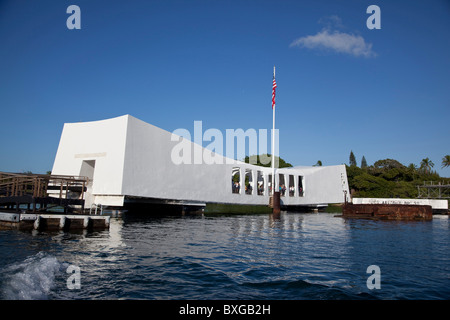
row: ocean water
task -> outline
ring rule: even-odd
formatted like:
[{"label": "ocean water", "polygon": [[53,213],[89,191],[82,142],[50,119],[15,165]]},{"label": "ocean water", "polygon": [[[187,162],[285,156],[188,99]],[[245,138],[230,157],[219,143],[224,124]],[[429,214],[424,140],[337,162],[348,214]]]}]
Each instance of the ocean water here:
[{"label": "ocean water", "polygon": [[[0,231],[0,299],[7,300],[127,299],[170,300],[180,299],[201,300],[232,299],[261,300],[336,300],[343,299],[367,300],[371,299],[450,300],[450,226],[448,216],[435,216],[432,221],[403,222],[389,221],[351,220],[340,218],[327,213],[282,213],[278,219],[269,214],[196,216],[150,216],[144,212],[111,219],[110,230],[74,233],[60,232],[27,232],[12,230]],[[377,280],[366,269],[373,265],[378,266]],[[368,289],[368,280],[371,276],[370,283],[379,283],[379,288]],[[69,272],[75,267],[79,272]]]}]

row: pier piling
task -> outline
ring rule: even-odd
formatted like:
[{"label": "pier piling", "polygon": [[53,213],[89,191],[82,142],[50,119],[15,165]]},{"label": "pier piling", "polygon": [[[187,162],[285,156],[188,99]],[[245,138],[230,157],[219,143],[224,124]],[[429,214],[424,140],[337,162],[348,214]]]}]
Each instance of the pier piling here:
[{"label": "pier piling", "polygon": [[273,204],[272,202],[273,208],[273,213],[276,214],[280,214],[281,209],[280,198],[280,192],[274,192],[273,197]]}]

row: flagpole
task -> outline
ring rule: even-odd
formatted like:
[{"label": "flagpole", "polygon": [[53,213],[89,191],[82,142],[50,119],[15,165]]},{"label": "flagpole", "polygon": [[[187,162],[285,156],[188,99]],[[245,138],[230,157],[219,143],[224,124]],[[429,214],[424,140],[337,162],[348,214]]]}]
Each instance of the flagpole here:
[{"label": "flagpole", "polygon": [[[274,96],[272,98],[273,120],[272,140],[272,175],[273,179],[272,184],[272,194],[273,196],[276,190],[277,192],[276,187],[275,179],[276,181],[275,172],[275,103]],[[275,67],[274,65],[273,74],[273,80],[275,80]],[[272,94],[274,95],[274,90],[273,92]]]},{"label": "flagpole", "polygon": [[276,182],[277,181],[275,173],[275,149],[276,151],[275,144],[275,104],[276,86],[277,88],[275,77],[275,65],[274,67],[273,73],[272,96],[273,121],[272,140],[272,171],[273,183],[272,202],[272,206],[274,217],[279,217],[281,207],[280,206],[280,194],[279,189]]}]

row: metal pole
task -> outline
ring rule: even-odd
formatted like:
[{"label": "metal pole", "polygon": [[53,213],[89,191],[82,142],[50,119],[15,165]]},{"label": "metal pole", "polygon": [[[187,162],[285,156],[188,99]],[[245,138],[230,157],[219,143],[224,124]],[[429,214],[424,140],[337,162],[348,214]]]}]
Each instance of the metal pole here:
[{"label": "metal pole", "polygon": [[[273,187],[272,198],[273,212],[277,217],[280,213],[280,195],[279,190],[278,190],[276,181],[277,181],[276,177],[275,164],[275,90],[276,86],[274,86],[272,91],[272,95],[273,95],[272,99],[273,113],[273,119],[272,142],[272,167]],[[276,85],[275,78],[275,67],[274,65],[273,76],[273,86]]]},{"label": "metal pole", "polygon": [[[273,121],[272,140],[272,196],[276,190],[275,188],[276,186],[275,180],[276,182],[275,173],[275,103],[273,103]],[[274,65],[273,74],[273,78],[275,81],[275,67]]]}]

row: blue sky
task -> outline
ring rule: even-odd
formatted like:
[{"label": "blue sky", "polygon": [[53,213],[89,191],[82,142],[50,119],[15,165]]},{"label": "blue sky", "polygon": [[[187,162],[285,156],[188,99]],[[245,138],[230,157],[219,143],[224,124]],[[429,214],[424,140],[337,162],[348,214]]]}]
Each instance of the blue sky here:
[{"label": "blue sky", "polygon": [[[351,149],[360,163],[363,154],[369,165],[380,159],[393,158],[407,165],[411,163],[418,165],[423,158],[430,157],[441,176],[450,177],[450,168],[441,169],[441,159],[449,153],[450,79],[450,0],[421,1],[350,0],[286,1],[241,0],[223,1],[176,1],[168,0],[140,1],[58,0],[50,1],[0,0],[0,106],[2,122],[0,126],[0,171],[31,171],[39,173],[51,170],[64,123],[99,120],[128,114],[169,131],[184,127],[192,132],[195,119],[203,121],[203,129],[268,129],[272,127],[271,92],[273,65],[277,68],[276,126],[280,129],[280,156],[294,165],[313,165],[320,159],[325,166],[348,163]],[[73,3],[81,8],[81,30],[68,30],[66,8]],[[366,25],[368,5],[377,4],[381,10],[381,29],[369,30]]]}]

